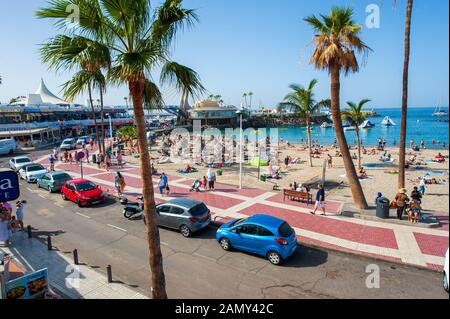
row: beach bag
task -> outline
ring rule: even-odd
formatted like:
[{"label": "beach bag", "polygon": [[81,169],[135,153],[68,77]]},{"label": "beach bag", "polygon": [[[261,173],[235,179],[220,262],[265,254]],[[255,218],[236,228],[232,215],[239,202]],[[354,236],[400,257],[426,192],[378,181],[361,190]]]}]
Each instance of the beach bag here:
[{"label": "beach bag", "polygon": [[398,208],[397,203],[397,202],[395,199],[391,202],[390,207],[391,208],[395,209]]}]

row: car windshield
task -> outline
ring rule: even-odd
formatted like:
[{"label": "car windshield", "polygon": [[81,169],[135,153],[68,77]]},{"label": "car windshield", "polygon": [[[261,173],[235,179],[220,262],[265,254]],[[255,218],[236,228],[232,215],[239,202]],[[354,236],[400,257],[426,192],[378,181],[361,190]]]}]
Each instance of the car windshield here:
[{"label": "car windshield", "polygon": [[37,171],[44,170],[44,167],[39,165],[34,165],[36,166],[31,166],[27,167],[28,172]]},{"label": "car windshield", "polygon": [[189,213],[193,216],[199,216],[203,215],[208,212],[208,208],[207,207],[204,203],[201,203],[193,207],[189,210]]},{"label": "car windshield", "polygon": [[287,237],[291,236],[294,231],[293,230],[287,222],[284,222],[278,229],[279,235],[283,237]]},{"label": "car windshield", "polygon": [[65,174],[59,174],[53,175],[53,179],[56,181],[65,180],[69,180],[71,179],[70,175],[63,173]]},{"label": "car windshield", "polygon": [[81,192],[86,191],[92,190],[97,188],[97,187],[94,183],[90,182],[85,182],[75,185],[76,189]]},{"label": "car windshield", "polygon": [[72,140],[66,140],[61,143],[63,144],[70,144],[74,141]]},{"label": "car windshield", "polygon": [[247,218],[242,218],[244,219],[239,219],[233,222],[230,226],[236,226],[240,224],[241,224],[247,220]]},{"label": "car windshield", "polygon": [[27,158],[18,158],[20,159],[16,159],[16,163],[24,163],[31,162],[31,160]]}]

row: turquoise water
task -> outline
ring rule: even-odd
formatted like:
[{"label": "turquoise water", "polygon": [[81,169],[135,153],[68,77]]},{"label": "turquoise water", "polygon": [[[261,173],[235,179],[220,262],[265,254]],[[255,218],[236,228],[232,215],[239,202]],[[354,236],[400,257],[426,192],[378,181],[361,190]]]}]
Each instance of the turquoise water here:
[{"label": "turquoise water", "polygon": [[[431,116],[435,108],[409,108],[408,113],[407,140],[407,147],[409,147],[410,140],[413,139],[417,146],[423,138],[426,148],[435,149],[440,149],[444,146],[442,144],[444,141],[448,150],[449,134],[449,122],[438,122],[436,117]],[[376,126],[368,130],[361,130],[361,137],[363,145],[368,146],[373,146],[378,144],[377,140],[380,137],[387,141],[387,146],[393,146],[394,138],[399,145],[400,132],[401,108],[390,109],[375,109],[381,116],[368,118]],[[279,137],[294,144],[298,144],[302,138],[306,140],[307,134],[304,127],[281,127],[277,129]],[[334,142],[335,136],[333,128],[322,128],[316,124],[311,133],[311,139],[318,139],[320,144],[325,145],[330,145]],[[380,123],[385,116],[391,117],[398,126],[387,127],[381,126]],[[347,131],[345,134],[349,144],[355,143],[356,137],[354,131]],[[430,143],[433,139],[442,143],[433,145]],[[442,109],[448,112],[448,108]]]}]

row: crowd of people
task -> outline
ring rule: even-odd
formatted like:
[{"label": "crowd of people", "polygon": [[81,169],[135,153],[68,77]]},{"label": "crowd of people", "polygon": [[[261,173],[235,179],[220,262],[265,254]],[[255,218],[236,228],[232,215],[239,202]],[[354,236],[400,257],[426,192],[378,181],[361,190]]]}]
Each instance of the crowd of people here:
[{"label": "crowd of people", "polygon": [[24,208],[27,200],[20,200],[16,202],[15,212],[13,212],[13,206],[8,202],[0,203],[0,242],[5,246],[9,246],[11,243],[11,238],[13,233],[17,231],[24,231]]}]

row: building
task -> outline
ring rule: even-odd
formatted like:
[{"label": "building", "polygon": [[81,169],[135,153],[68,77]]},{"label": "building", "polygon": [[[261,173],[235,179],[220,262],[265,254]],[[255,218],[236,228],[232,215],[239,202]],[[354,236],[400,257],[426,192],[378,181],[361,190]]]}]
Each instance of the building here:
[{"label": "building", "polygon": [[196,103],[192,108],[188,110],[189,117],[189,121],[192,122],[195,120],[201,120],[201,125],[210,126],[233,126],[238,124],[238,117],[237,113],[238,109],[234,106],[220,106],[217,101],[209,100],[201,100]]}]

